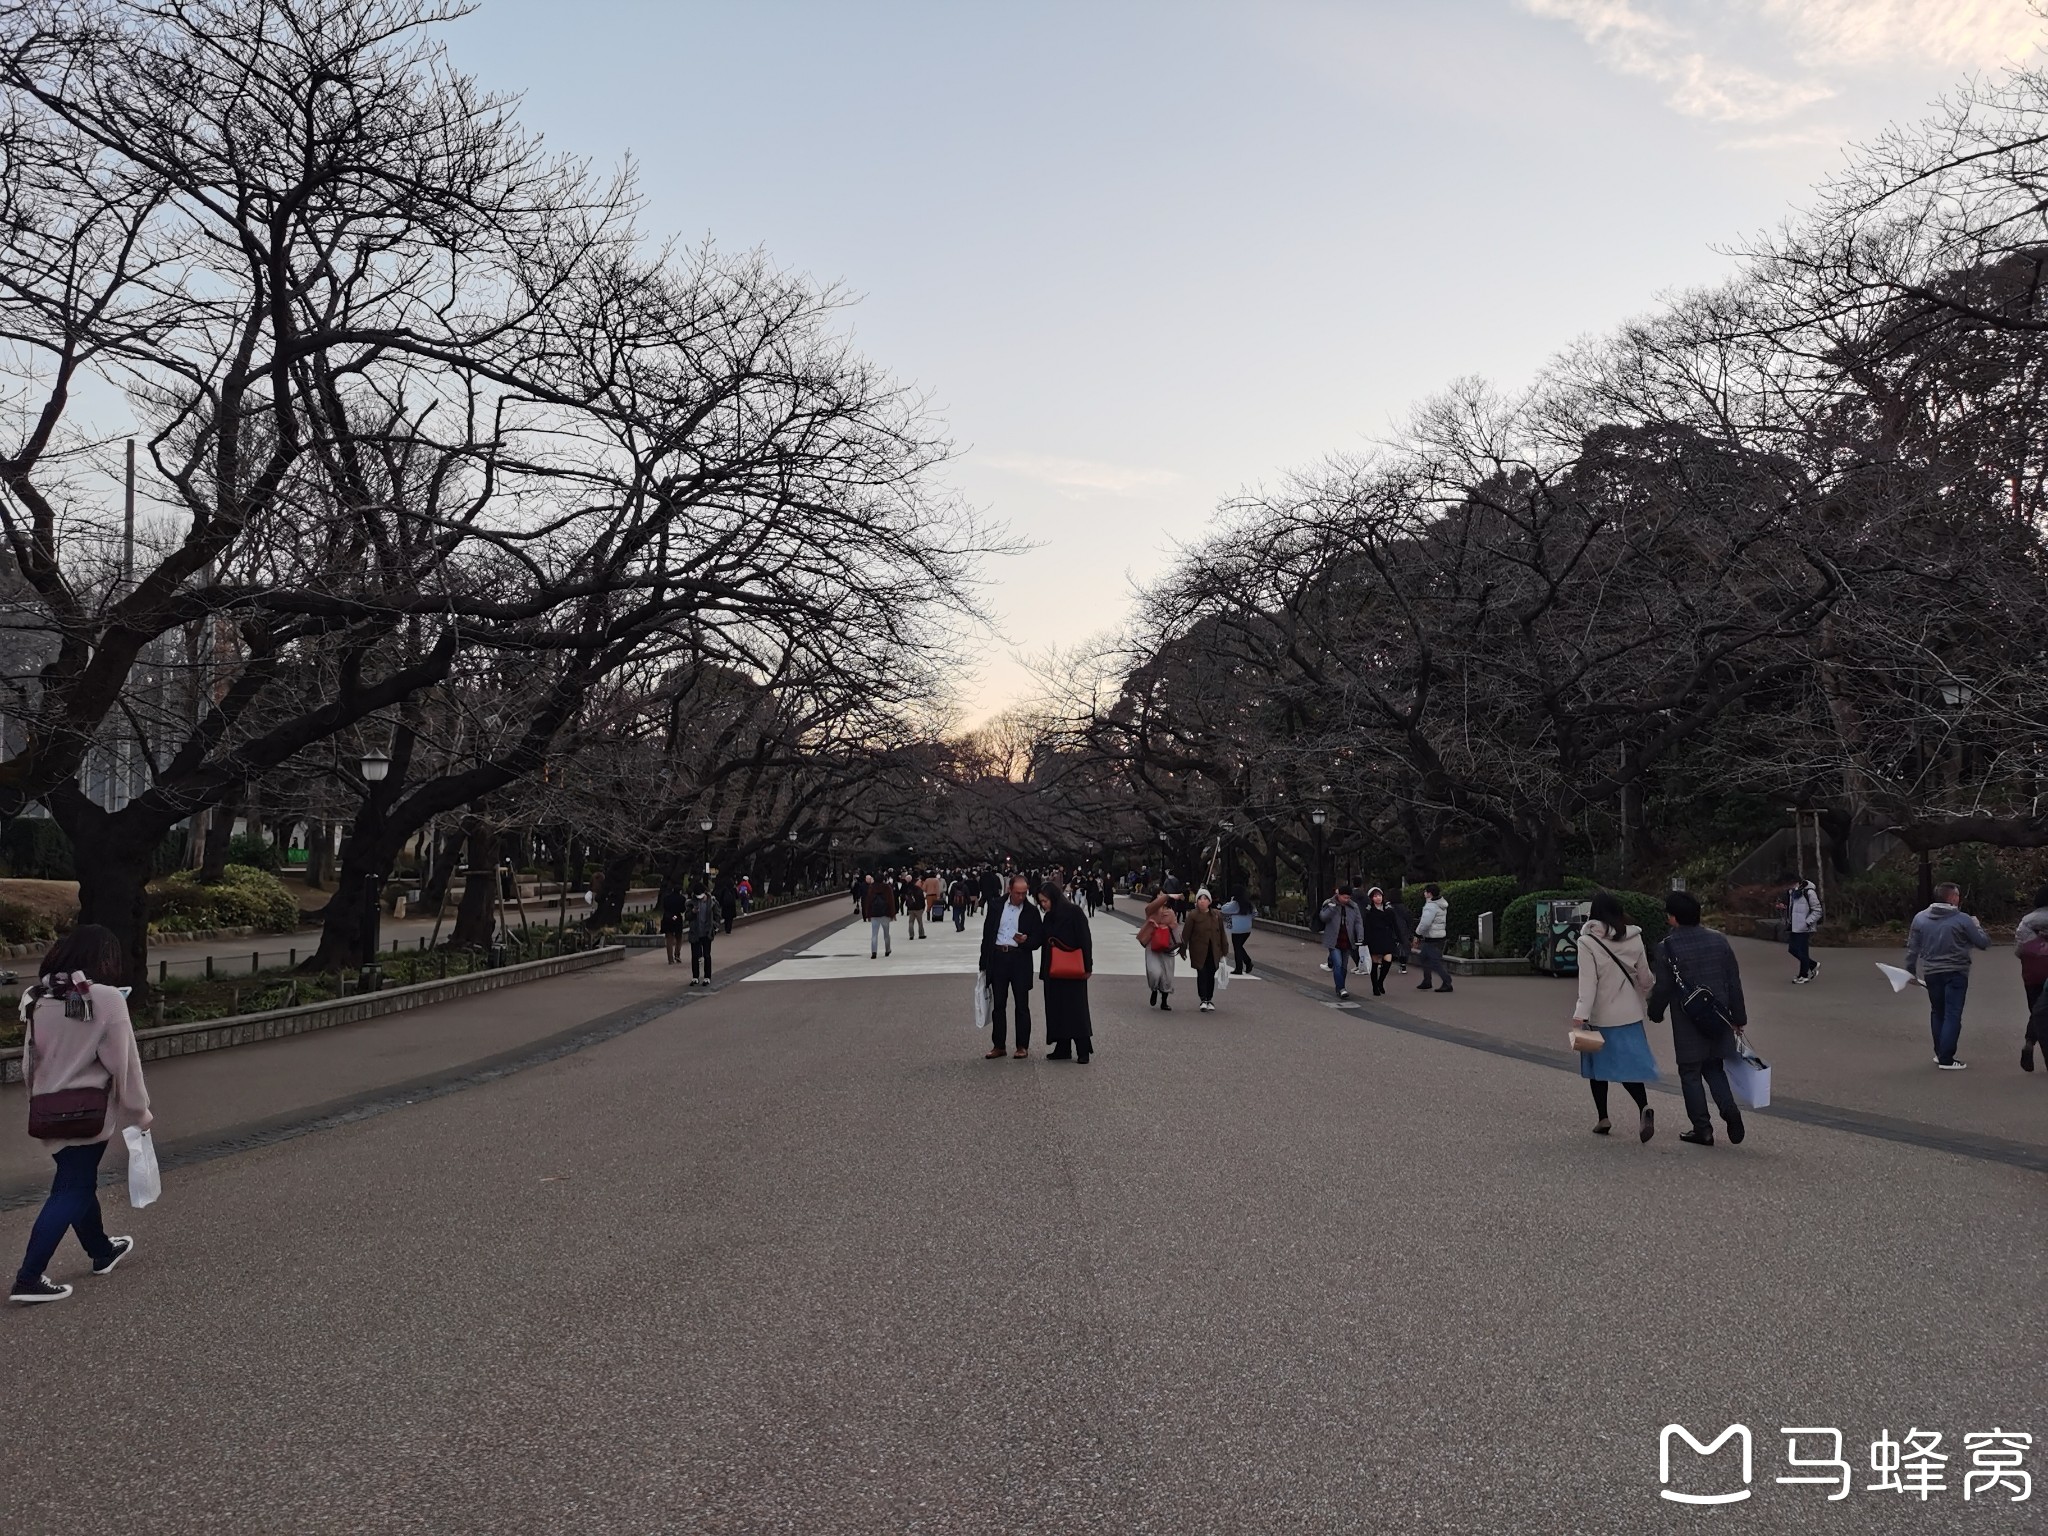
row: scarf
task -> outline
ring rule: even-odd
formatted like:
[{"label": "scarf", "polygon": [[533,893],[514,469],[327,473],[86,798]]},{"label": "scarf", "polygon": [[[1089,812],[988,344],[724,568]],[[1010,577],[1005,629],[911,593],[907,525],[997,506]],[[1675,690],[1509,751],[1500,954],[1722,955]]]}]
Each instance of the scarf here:
[{"label": "scarf", "polygon": [[83,971],[75,971],[66,976],[62,973],[51,973],[40,978],[38,985],[27,990],[22,997],[22,1015],[25,1020],[39,999],[62,996],[65,1016],[70,1019],[86,1020],[92,1018],[90,980]]}]

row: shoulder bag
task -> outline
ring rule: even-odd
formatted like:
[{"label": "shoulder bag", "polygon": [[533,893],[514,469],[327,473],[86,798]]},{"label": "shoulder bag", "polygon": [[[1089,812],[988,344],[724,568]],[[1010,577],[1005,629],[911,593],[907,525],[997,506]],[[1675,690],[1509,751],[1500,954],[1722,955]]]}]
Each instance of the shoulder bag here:
[{"label": "shoulder bag", "polygon": [[1586,934],[1586,940],[1600,949],[1630,981],[1640,1000],[1646,1001],[1652,989],[1650,981],[1634,967],[1623,962],[1598,938]]},{"label": "shoulder bag", "polygon": [[1083,951],[1078,947],[1068,947],[1055,941],[1050,944],[1047,974],[1048,979],[1068,980],[1084,980],[1088,978]]},{"label": "shoulder bag", "polygon": [[[46,1140],[89,1141],[97,1139],[105,1123],[109,1105],[109,1087],[78,1087],[39,1095],[31,1093],[28,1104],[28,1134],[32,1139]],[[25,1036],[33,1052],[32,1004],[25,1025]]]},{"label": "shoulder bag", "polygon": [[1736,1032],[1732,1017],[1712,991],[1705,987],[1690,987],[1685,980],[1676,955],[1667,948],[1673,979],[1679,991],[1678,1005],[1695,1028],[1709,1039],[1717,1039],[1723,1034]]}]

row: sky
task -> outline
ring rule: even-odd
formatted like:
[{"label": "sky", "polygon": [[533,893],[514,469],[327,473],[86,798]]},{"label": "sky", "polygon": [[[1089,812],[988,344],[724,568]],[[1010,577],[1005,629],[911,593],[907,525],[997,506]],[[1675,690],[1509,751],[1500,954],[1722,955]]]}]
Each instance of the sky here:
[{"label": "sky", "polygon": [[866,354],[927,396],[957,445],[949,485],[1032,547],[985,568],[992,628],[964,647],[958,675],[965,721],[977,721],[1032,694],[1031,657],[1124,625],[1136,590],[1211,526],[1220,501],[1331,454],[1392,437],[1418,401],[1466,375],[1518,387],[1560,350],[1735,269],[1730,249],[1788,216],[1852,143],[1921,113],[1966,75],[2030,57],[2045,25],[2025,0],[1092,0],[717,0],[482,0],[445,34],[457,65],[522,99],[521,119],[558,149],[638,167],[650,232],[753,250],[856,296],[845,322]]}]

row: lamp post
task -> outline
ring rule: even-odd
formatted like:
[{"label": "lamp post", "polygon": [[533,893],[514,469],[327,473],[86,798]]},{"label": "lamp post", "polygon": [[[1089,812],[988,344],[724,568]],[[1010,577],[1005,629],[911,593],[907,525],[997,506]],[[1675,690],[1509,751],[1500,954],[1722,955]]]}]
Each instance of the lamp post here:
[{"label": "lamp post", "polygon": [[1314,877],[1315,889],[1310,893],[1309,908],[1311,917],[1321,902],[1324,884],[1325,842],[1325,826],[1328,814],[1324,807],[1318,806],[1312,810],[1311,817],[1315,830],[1315,872]]},{"label": "lamp post", "polygon": [[[380,976],[378,962],[381,940],[381,923],[380,876],[374,866],[364,872],[367,894],[367,956],[360,975],[360,984],[364,990],[376,990]],[[374,787],[387,778],[391,764],[389,756],[373,748],[361,757],[359,766],[363,779],[375,794]]]},{"label": "lamp post", "polygon": [[793,893],[795,888],[799,883],[798,879],[797,848],[799,837],[798,831],[793,828],[787,833],[787,839],[790,846],[788,881]]},{"label": "lamp post", "polygon": [[710,835],[714,826],[714,820],[707,816],[700,821],[700,829],[703,835],[704,857],[703,867],[706,891],[710,889],[712,868],[710,857]]},{"label": "lamp post", "polygon": [[1233,888],[1230,837],[1233,827],[1232,821],[1226,818],[1219,821],[1219,842],[1218,853],[1221,884],[1227,899],[1229,891]]}]

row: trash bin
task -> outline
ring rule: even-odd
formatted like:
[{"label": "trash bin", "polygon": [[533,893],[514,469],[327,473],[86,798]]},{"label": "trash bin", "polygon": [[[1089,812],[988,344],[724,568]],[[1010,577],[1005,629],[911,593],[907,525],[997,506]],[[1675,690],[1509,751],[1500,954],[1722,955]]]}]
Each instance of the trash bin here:
[{"label": "trash bin", "polygon": [[1536,940],[1530,956],[1533,968],[1540,973],[1575,978],[1578,968],[1577,956],[1580,930],[1588,914],[1589,901],[1580,899],[1551,898],[1538,900],[1535,906]]}]

